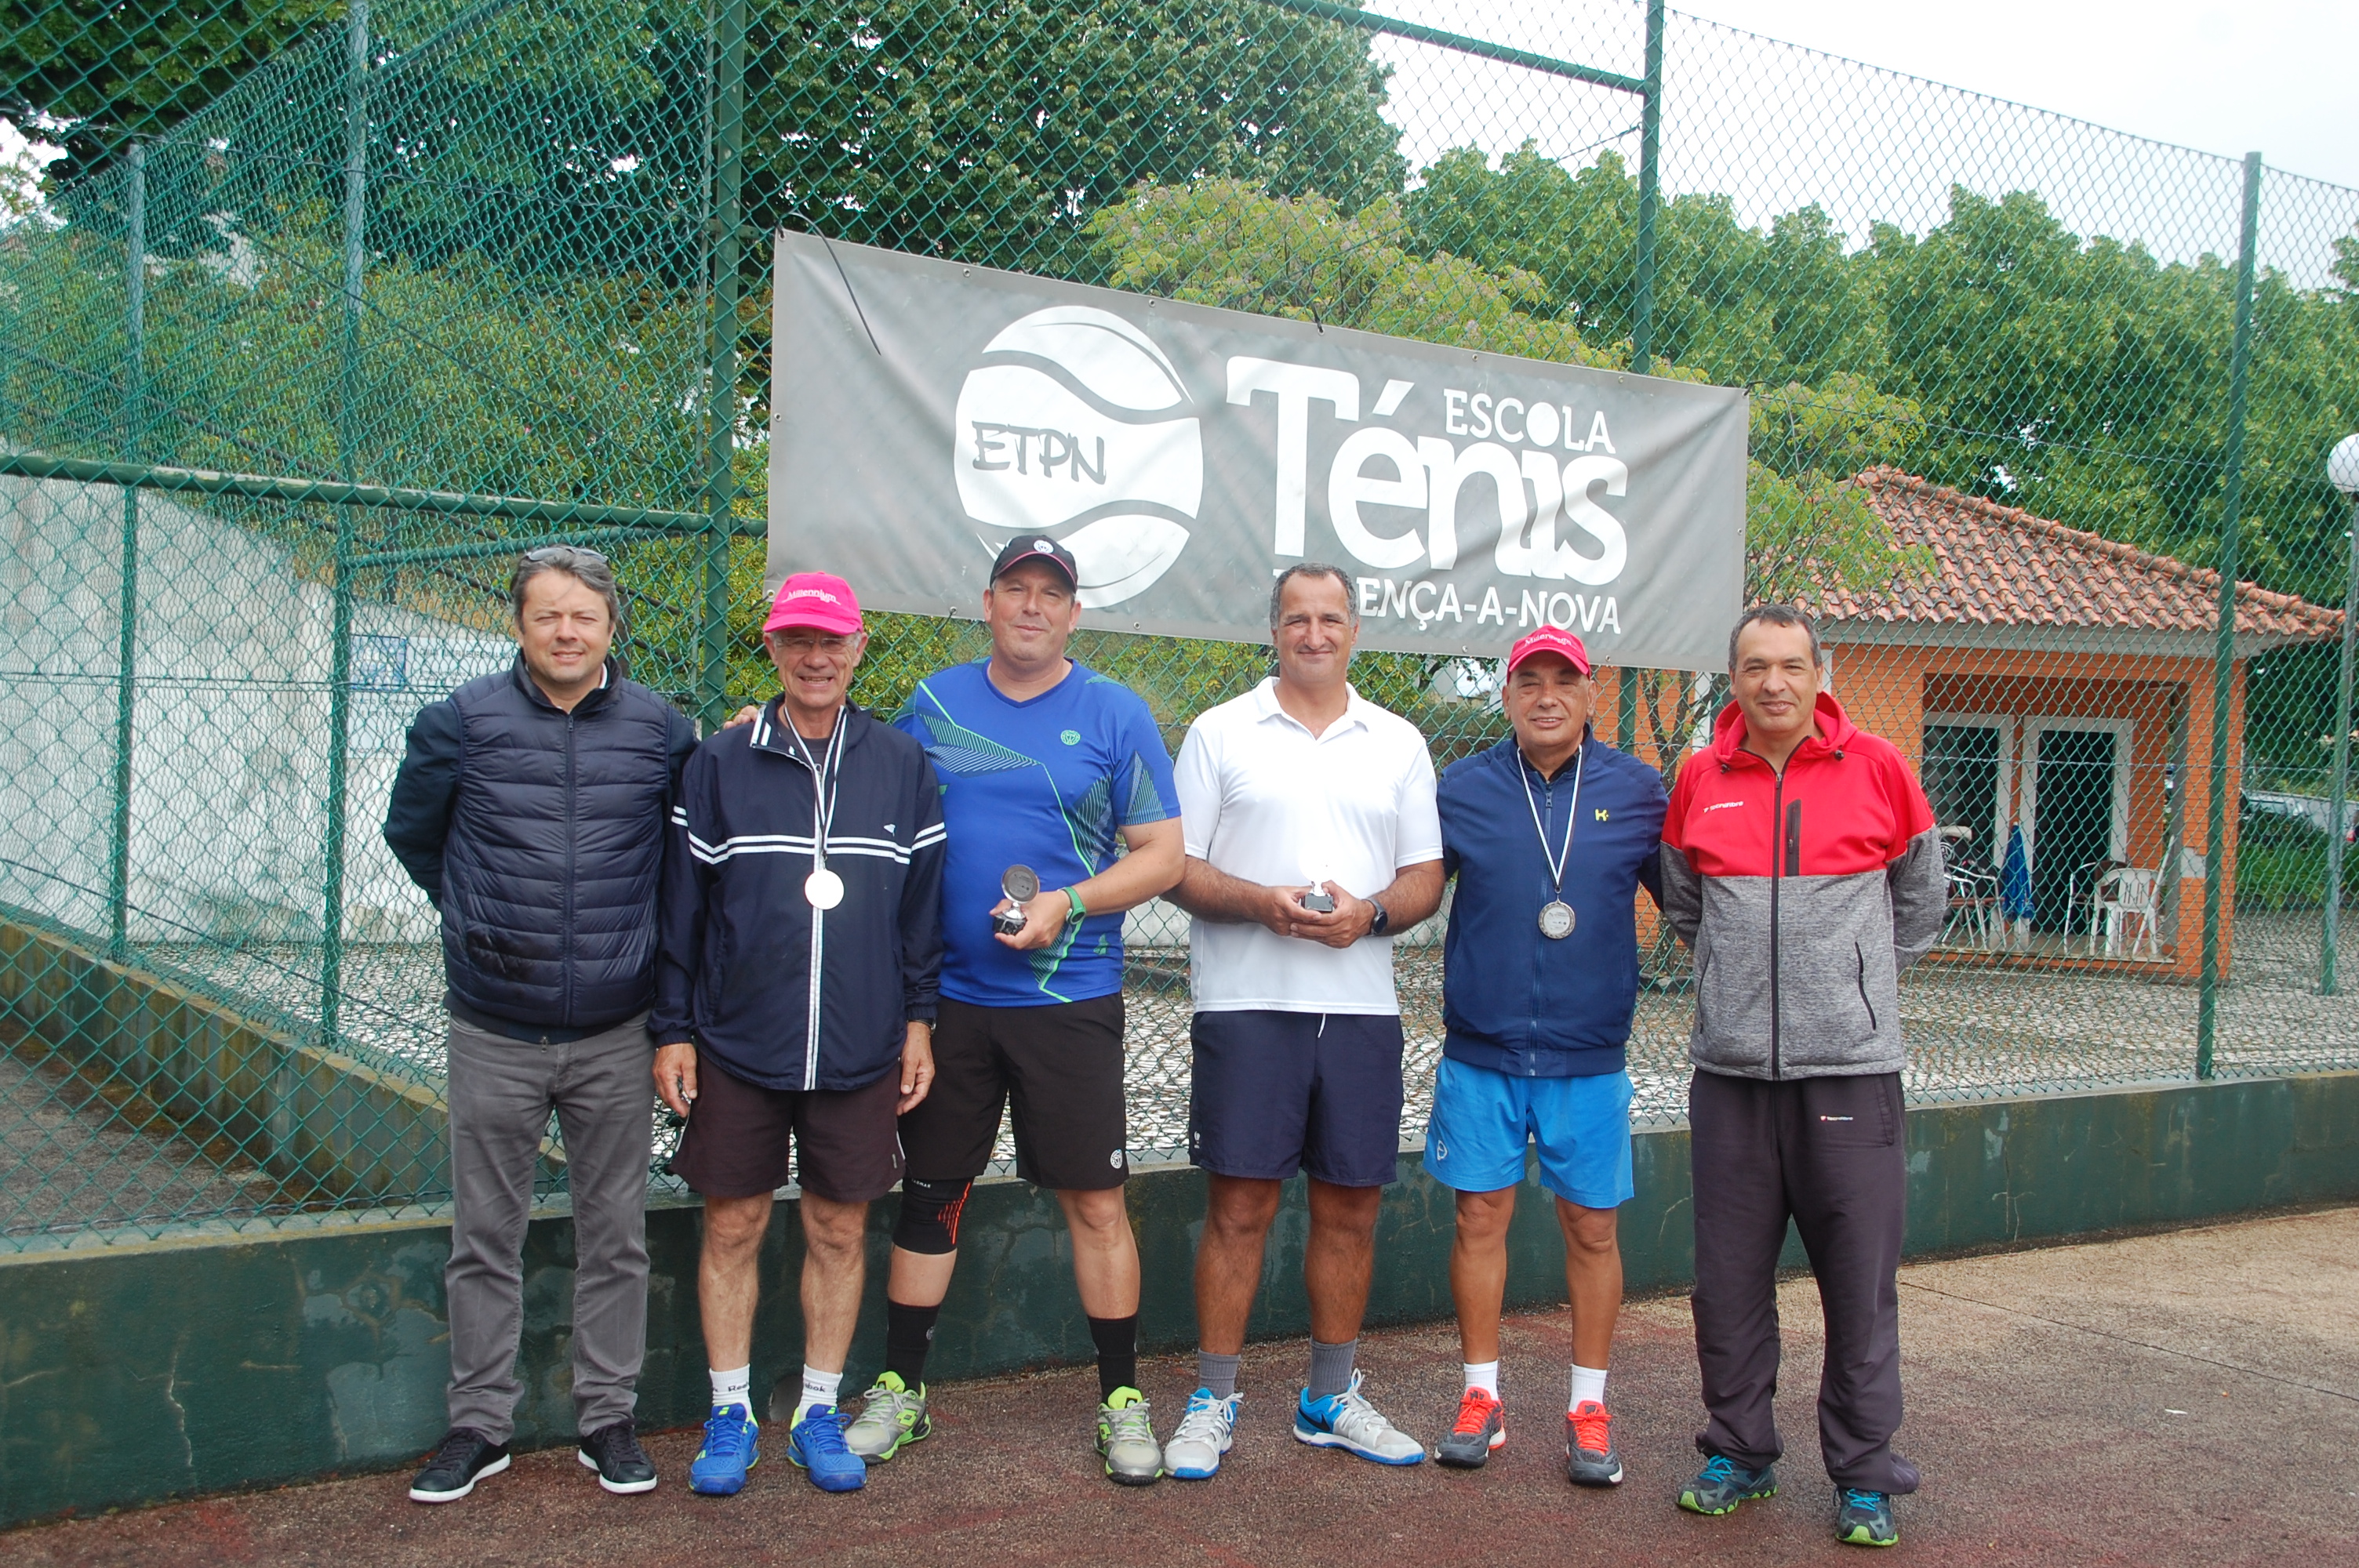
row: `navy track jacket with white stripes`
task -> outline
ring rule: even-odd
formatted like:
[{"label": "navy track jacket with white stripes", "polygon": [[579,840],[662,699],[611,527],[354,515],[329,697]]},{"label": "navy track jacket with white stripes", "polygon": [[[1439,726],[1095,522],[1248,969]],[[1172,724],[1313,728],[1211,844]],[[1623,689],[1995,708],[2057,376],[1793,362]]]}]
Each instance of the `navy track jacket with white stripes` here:
[{"label": "navy track jacket with white stripes", "polygon": [[[805,898],[805,881],[814,869],[815,779],[774,697],[755,721],[706,738],[687,763],[665,846],[656,1003],[648,1024],[658,1044],[689,1040],[736,1078],[777,1090],[847,1090],[867,1086],[899,1063],[908,1022],[935,1019],[940,963],[940,894],[945,836],[936,774],[917,741],[846,704],[826,863],[844,882],[842,903],[822,912]],[[811,759],[828,767],[826,743],[810,742]]]}]

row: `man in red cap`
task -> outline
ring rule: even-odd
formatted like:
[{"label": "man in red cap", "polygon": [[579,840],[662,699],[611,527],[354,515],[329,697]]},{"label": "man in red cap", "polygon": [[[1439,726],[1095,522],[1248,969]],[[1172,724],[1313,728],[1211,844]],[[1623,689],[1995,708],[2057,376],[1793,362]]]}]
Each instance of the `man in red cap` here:
[{"label": "man in red cap", "polygon": [[1656,770],[1597,740],[1589,730],[1596,696],[1586,648],[1571,632],[1544,626],[1516,643],[1507,661],[1503,698],[1512,737],[1447,769],[1438,784],[1445,871],[1458,878],[1445,943],[1444,1038],[1424,1157],[1427,1172],[1457,1194],[1451,1277],[1462,1339],[1464,1387],[1457,1422],[1436,1453],[1440,1464],[1474,1468],[1506,1441],[1498,1332],[1507,1265],[1506,1235],[1532,1141],[1564,1236],[1573,1353],[1567,1407],[1567,1475],[1578,1486],[1614,1486],[1623,1476],[1605,1399],[1608,1357],[1623,1290],[1615,1212],[1634,1193],[1625,1051],[1639,979],[1635,896],[1642,884],[1659,901],[1658,845],[1667,796]]},{"label": "man in red cap", "polygon": [[760,1253],[776,1189],[798,1181],[805,1245],[800,1292],[805,1344],[799,1394],[792,1400],[788,1454],[823,1490],[848,1491],[864,1485],[864,1463],[847,1449],[836,1402],[864,1287],[866,1206],[889,1193],[903,1174],[897,1117],[925,1099],[933,1076],[930,1039],[940,962],[940,892],[945,838],[936,775],[919,743],[848,702],[848,687],[867,642],[854,592],[841,578],[805,571],[782,583],[763,633],[784,690],[752,719],[706,739],[686,765],[666,849],[654,1034],[657,1092],[687,1123],[672,1169],[706,1200],[698,1295],[712,1383],[712,1409],[690,1480],[699,1493],[735,1493],[758,1456],[749,1362]]}]

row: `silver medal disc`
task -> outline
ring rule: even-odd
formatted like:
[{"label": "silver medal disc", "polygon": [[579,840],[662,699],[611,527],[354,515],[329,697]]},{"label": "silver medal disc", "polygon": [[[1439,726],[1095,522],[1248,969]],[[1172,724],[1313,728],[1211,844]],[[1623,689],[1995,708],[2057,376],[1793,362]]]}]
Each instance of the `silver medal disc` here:
[{"label": "silver medal disc", "polygon": [[823,867],[811,871],[806,878],[804,891],[807,901],[813,907],[822,911],[830,910],[841,903],[844,895],[844,883],[840,874]]},{"label": "silver medal disc", "polygon": [[1538,926],[1544,935],[1553,940],[1560,940],[1571,935],[1575,925],[1575,913],[1571,906],[1559,899],[1544,905],[1538,915]]}]

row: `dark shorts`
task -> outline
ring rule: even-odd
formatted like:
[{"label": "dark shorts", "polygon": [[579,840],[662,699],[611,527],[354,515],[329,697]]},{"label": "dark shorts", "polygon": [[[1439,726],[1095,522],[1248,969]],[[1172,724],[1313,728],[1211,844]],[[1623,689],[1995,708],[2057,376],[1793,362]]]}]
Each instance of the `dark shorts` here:
[{"label": "dark shorts", "polygon": [[1193,1056],[1190,1128],[1190,1162],[1214,1173],[1253,1179],[1287,1179],[1301,1169],[1319,1181],[1344,1187],[1373,1187],[1395,1181],[1401,1140],[1403,1031],[1398,1016],[1241,1011],[1196,1012],[1190,1024]]},{"label": "dark shorts", "polygon": [[1052,1190],[1101,1190],[1121,1185],[1127,1176],[1123,997],[1115,995],[1039,1007],[984,1007],[941,998],[931,1043],[937,1075],[928,1098],[899,1121],[910,1176],[924,1181],[962,1182],[983,1174],[988,1166],[1005,1106],[1009,1108],[1018,1174]]},{"label": "dark shorts", "polygon": [[853,1090],[780,1091],[747,1083],[724,1071],[711,1055],[700,1054],[697,1066],[698,1092],[670,1169],[694,1191],[706,1197],[752,1197],[771,1193],[790,1183],[789,1141],[795,1156],[790,1173],[804,1191],[842,1203],[872,1202],[889,1194],[903,1176],[903,1161],[895,1121],[901,1080],[897,1070],[889,1070],[874,1083]]}]

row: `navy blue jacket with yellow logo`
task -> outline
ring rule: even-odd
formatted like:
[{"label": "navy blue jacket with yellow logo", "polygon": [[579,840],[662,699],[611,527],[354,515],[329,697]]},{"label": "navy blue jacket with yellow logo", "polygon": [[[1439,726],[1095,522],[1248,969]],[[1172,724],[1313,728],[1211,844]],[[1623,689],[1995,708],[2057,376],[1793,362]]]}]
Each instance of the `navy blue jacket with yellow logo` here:
[{"label": "navy blue jacket with yellow logo", "polygon": [[[1642,884],[1660,902],[1658,853],[1667,794],[1655,770],[1591,736],[1582,742],[1578,805],[1571,760],[1550,780],[1530,766],[1513,738],[1449,766],[1438,781],[1445,873],[1457,876],[1445,945],[1445,1056],[1520,1078],[1585,1076],[1622,1071],[1640,976],[1636,941],[1636,894]],[[1560,896],[1575,911],[1575,928],[1568,937],[1552,940],[1538,926],[1539,914],[1553,894],[1542,832],[1551,851],[1564,845],[1569,815],[1574,816]]]}]

